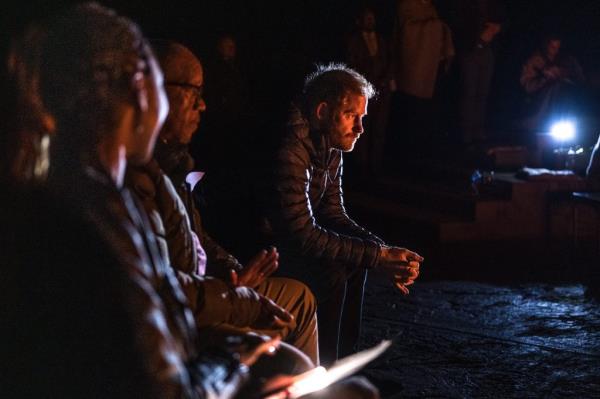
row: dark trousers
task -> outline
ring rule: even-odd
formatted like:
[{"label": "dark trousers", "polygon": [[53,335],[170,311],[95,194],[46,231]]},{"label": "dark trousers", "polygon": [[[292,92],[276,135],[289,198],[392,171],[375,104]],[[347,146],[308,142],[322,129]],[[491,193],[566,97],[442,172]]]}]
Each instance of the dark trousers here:
[{"label": "dark trousers", "polygon": [[483,48],[476,49],[464,55],[460,56],[458,62],[460,77],[459,112],[459,125],[461,132],[462,142],[466,144],[485,139],[486,135],[485,128],[486,120],[487,101],[494,68],[494,55],[492,51],[488,46]]},{"label": "dark trousers", "polygon": [[360,336],[364,288],[367,275],[367,270],[360,270],[352,273],[346,273],[339,271],[334,272],[327,276],[323,276],[328,282],[327,290],[321,290],[317,295],[317,309],[320,359],[322,364],[329,365],[339,358],[347,356],[354,353]]}]

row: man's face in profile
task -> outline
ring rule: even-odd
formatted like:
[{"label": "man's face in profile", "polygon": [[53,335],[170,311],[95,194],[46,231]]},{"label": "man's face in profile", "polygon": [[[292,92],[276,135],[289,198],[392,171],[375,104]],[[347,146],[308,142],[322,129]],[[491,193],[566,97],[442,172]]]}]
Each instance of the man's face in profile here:
[{"label": "man's face in profile", "polygon": [[326,129],[328,133],[331,147],[346,152],[352,151],[358,138],[364,132],[362,121],[367,112],[367,100],[365,96],[353,94],[347,94],[337,107],[328,107],[328,111],[329,115],[325,119],[327,125]]},{"label": "man's face in profile", "polygon": [[166,85],[168,95],[171,108],[166,124],[166,129],[175,136],[175,140],[180,144],[190,144],[193,134],[197,131],[201,117],[201,113],[205,111],[206,107],[202,94],[203,82],[203,69],[199,62],[185,58],[179,63],[182,72],[176,81],[167,80]]}]

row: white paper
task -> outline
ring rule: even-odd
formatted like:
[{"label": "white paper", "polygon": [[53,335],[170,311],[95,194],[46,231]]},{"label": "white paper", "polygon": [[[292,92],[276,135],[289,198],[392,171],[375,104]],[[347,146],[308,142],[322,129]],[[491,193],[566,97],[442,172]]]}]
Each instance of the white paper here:
[{"label": "white paper", "polygon": [[294,382],[287,390],[290,398],[298,398],[325,388],[338,381],[353,374],[387,350],[393,342],[389,340],[385,340],[376,346],[349,356],[334,363],[328,370],[323,367],[318,367],[295,377]]}]

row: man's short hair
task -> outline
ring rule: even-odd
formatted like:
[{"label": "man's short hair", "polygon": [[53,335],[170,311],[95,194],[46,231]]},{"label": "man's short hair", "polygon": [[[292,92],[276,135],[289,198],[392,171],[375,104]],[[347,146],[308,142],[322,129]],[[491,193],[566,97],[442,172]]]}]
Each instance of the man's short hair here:
[{"label": "man's short hair", "polygon": [[342,63],[331,63],[326,65],[317,65],[317,70],[309,75],[305,80],[303,91],[303,102],[304,110],[309,112],[322,102],[332,104],[336,107],[342,102],[344,98],[350,94],[359,95],[363,96],[369,99],[375,96],[376,92],[373,86],[364,76]]}]

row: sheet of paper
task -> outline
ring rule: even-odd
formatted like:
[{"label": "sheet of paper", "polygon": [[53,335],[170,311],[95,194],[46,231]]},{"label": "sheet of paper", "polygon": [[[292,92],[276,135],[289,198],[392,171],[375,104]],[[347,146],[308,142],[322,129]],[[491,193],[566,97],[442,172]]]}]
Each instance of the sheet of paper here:
[{"label": "sheet of paper", "polygon": [[391,345],[393,341],[385,340],[376,346],[349,356],[334,363],[328,370],[323,367],[318,367],[295,377],[291,386],[287,389],[290,398],[298,398],[325,388],[330,385],[340,380],[353,374],[387,350]]}]

